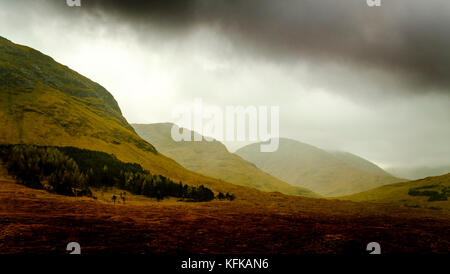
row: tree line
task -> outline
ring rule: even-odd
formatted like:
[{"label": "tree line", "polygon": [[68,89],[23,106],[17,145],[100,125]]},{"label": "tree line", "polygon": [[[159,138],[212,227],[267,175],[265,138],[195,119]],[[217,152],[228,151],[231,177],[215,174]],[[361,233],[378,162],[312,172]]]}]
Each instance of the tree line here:
[{"label": "tree line", "polygon": [[39,148],[34,146],[24,145],[16,145],[12,146],[5,146],[1,148],[2,159],[5,164],[9,174],[13,175],[19,183],[32,188],[41,189],[45,189],[60,194],[70,196],[91,196],[92,194],[88,187],[88,183],[87,176],[80,171],[75,161],[54,148]]},{"label": "tree line", "polygon": [[181,182],[177,183],[162,175],[155,175],[144,169],[137,163],[125,163],[119,160],[113,155],[102,152],[88,150],[71,147],[41,147],[29,145],[5,145],[0,147],[0,154],[9,173],[14,176],[18,182],[29,187],[48,190],[59,194],[71,196],[92,196],[89,187],[116,187],[130,192],[137,195],[143,195],[161,200],[167,197],[176,197],[183,200],[197,202],[210,201],[216,198],[221,200],[225,199],[234,200],[234,195],[220,193],[215,197],[213,191],[203,185],[197,186],[189,186]]},{"label": "tree line", "polygon": [[450,196],[450,188],[445,187],[439,192],[435,190],[422,190],[425,189],[430,189],[438,186],[436,185],[428,185],[430,186],[425,186],[414,188],[409,189],[408,194],[408,195],[413,196],[429,196],[428,201],[446,201],[448,200],[448,196]]}]

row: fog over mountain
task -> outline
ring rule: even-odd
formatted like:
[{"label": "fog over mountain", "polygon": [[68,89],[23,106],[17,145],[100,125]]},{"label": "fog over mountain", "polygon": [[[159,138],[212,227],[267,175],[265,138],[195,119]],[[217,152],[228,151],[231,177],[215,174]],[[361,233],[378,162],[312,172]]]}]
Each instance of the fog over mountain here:
[{"label": "fog over mountain", "polygon": [[[280,105],[280,135],[327,149],[351,152],[373,162],[399,176],[414,178],[424,173],[407,167],[427,167],[427,175],[433,175],[433,169],[442,174],[442,167],[450,166],[450,39],[448,32],[450,21],[450,2],[446,0],[397,0],[383,1],[380,8],[369,8],[364,0],[297,0],[274,1],[266,0],[120,1],[84,0],[79,8],[68,8],[65,0],[17,1],[0,0],[0,35],[16,43],[25,44],[44,52],[107,88],[114,96],[128,121],[135,123],[173,122],[172,109],[179,104],[191,104],[195,98],[202,98],[204,104],[221,106],[232,105]],[[226,142],[228,149],[234,151],[243,143]],[[399,174],[390,170],[402,170]]]}]

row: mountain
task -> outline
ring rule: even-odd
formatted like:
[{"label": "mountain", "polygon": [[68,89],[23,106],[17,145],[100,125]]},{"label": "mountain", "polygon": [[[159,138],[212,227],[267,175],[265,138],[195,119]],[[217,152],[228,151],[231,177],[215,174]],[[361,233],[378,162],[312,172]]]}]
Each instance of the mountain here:
[{"label": "mountain", "polygon": [[260,152],[260,143],[252,144],[239,149],[236,153],[243,158],[253,163],[259,168],[268,173],[290,184],[297,186],[305,187],[319,194],[326,196],[341,196],[359,192],[387,184],[402,181],[388,174],[384,174],[374,165],[365,160],[351,154],[336,153],[330,153],[316,147],[293,140],[280,137],[279,148],[275,153]]},{"label": "mountain", "polygon": [[8,40],[0,37],[0,143],[7,144],[24,143],[28,144],[58,146],[71,146],[114,154],[120,161],[138,163],[154,174],[161,174],[175,181],[182,181],[187,184],[196,185],[202,184],[216,191],[235,193],[238,199],[257,199],[261,192],[248,188],[241,187],[202,175],[186,169],[176,162],[160,153],[151,144],[139,137],[123,116],[117,102],[109,92],[101,86],[67,67],[56,62],[51,58],[31,48],[15,44]]},{"label": "mountain", "polygon": [[[187,142],[183,141],[179,142],[175,142],[171,137],[171,129],[174,124],[168,123],[159,123],[157,124],[134,124],[132,125],[138,134],[145,140],[152,143],[160,152],[175,160],[186,168],[205,175],[220,179],[234,184],[251,187],[265,191],[278,191],[282,193],[296,195],[311,197],[319,196],[305,188],[292,186],[260,170],[253,164],[243,159],[238,155],[228,152],[227,148],[220,142],[216,140],[209,142],[205,140],[194,142]],[[193,131],[188,132],[193,136]]]},{"label": "mountain", "polygon": [[445,209],[450,210],[450,202],[448,198],[450,195],[450,173],[445,175],[425,178],[420,180],[397,183],[383,186],[367,191],[343,197],[339,197],[339,199],[356,201],[359,202],[371,202],[384,203],[402,206],[433,209]]}]

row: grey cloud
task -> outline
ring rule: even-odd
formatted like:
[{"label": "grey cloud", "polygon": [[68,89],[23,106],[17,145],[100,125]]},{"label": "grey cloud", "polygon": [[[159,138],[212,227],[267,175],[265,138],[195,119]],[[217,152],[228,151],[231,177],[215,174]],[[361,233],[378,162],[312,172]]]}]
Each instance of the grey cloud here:
[{"label": "grey cloud", "polygon": [[[80,11],[99,17],[103,17],[131,27],[140,35],[145,37],[149,27],[157,27],[180,34],[186,33],[200,26],[212,28],[229,38],[242,56],[267,59],[273,62],[294,63],[301,61],[320,63],[336,62],[351,65],[362,65],[388,71],[405,80],[405,90],[427,92],[431,91],[450,92],[450,36],[447,29],[450,24],[450,3],[446,0],[383,0],[381,8],[369,8],[364,0],[283,0],[279,1],[267,0],[186,0],[164,1],[138,0],[125,1],[115,0],[84,0]],[[65,13],[71,12],[65,7]],[[58,1],[60,8],[63,1]]]}]

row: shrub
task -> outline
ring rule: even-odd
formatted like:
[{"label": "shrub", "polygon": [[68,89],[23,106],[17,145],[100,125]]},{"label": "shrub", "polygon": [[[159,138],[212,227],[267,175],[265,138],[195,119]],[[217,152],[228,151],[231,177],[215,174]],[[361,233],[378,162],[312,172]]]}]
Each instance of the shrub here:
[{"label": "shrub", "polygon": [[434,187],[436,187],[436,185],[432,185],[434,186],[426,186],[415,188],[410,189],[407,193],[411,196],[427,196],[429,197],[428,201],[432,202],[433,201],[447,201],[448,192],[446,187],[442,189],[441,194],[437,191],[431,190],[419,191],[419,189],[426,189]]}]

